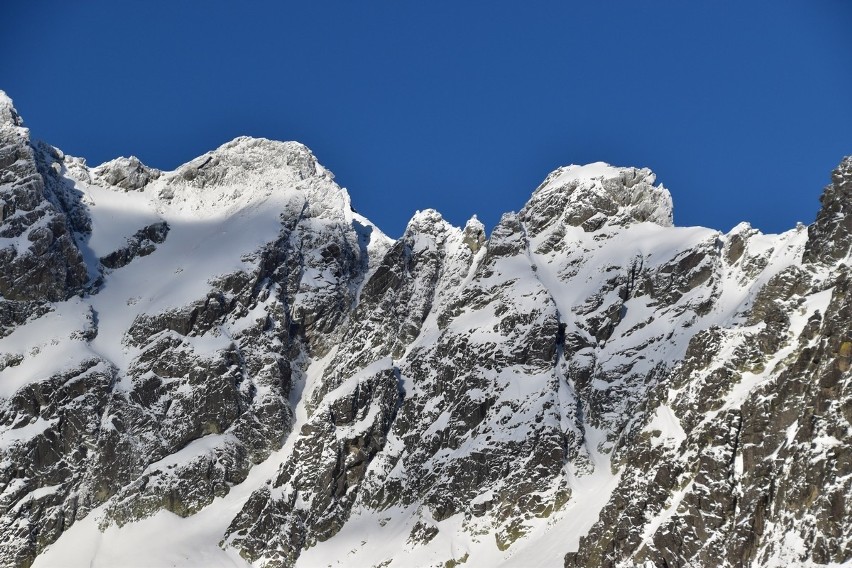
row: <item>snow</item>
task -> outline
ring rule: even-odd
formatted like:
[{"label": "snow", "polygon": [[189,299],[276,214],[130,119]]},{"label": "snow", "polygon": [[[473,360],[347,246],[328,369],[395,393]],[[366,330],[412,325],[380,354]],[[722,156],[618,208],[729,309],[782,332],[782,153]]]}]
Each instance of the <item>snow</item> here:
[{"label": "snow", "polygon": [[20,427],[10,429],[0,432],[0,450],[6,450],[12,445],[19,442],[26,441],[42,433],[52,426],[55,425],[58,419],[45,420],[39,416],[36,420]]},{"label": "snow", "polygon": [[620,168],[615,167],[603,162],[595,162],[590,164],[582,165],[573,164],[560,169],[559,174],[548,183],[554,187],[564,185],[572,181],[584,180],[605,179],[618,177],[621,172]]},{"label": "snow", "polygon": [[146,194],[139,192],[122,192],[83,182],[76,182],[77,189],[83,192],[83,200],[88,206],[92,222],[92,231],[84,246],[90,250],[96,259],[104,256],[125,246],[126,239],[132,236],[137,230],[162,220],[156,209],[155,205]]},{"label": "snow", "polygon": [[30,492],[23,498],[16,503],[11,509],[11,512],[17,512],[22,507],[32,501],[38,500],[57,491],[60,486],[58,485],[50,485],[41,487]]},{"label": "snow", "polygon": [[500,566],[521,568],[529,566],[562,566],[566,552],[574,552],[578,550],[581,537],[586,535],[599,518],[599,514],[617,486],[620,478],[605,471],[598,471],[593,474],[575,479],[572,487],[574,494],[568,504],[550,521],[542,522],[526,537],[511,548],[511,554]]},{"label": "snow", "polygon": [[668,405],[661,404],[656,409],[652,419],[645,430],[651,433],[651,443],[654,448],[662,444],[677,446],[686,439],[686,435],[683,429],[680,421]]},{"label": "snow", "polygon": [[1,339],[2,353],[24,357],[17,366],[10,366],[0,371],[0,398],[9,398],[26,384],[45,378],[78,365],[93,356],[80,332],[90,327],[89,307],[86,301],[76,297],[66,302],[53,303],[51,312],[16,328],[11,334]]},{"label": "snow", "polygon": [[210,434],[194,440],[178,451],[148,465],[143,475],[154,472],[158,470],[171,469],[186,463],[200,456],[213,454],[216,449],[223,446],[226,442],[236,440],[235,436],[227,434]]},{"label": "snow", "polygon": [[193,566],[214,568],[225,567],[247,567],[247,563],[233,552],[229,553],[219,549],[215,532],[223,532],[229,519],[213,519],[205,514],[203,521],[195,518],[185,519],[164,510],[141,522],[127,524],[120,528],[114,525],[101,532],[97,525],[96,519],[100,510],[96,509],[82,520],[78,521],[32,563],[34,568],[112,567],[143,568],[173,566]]}]

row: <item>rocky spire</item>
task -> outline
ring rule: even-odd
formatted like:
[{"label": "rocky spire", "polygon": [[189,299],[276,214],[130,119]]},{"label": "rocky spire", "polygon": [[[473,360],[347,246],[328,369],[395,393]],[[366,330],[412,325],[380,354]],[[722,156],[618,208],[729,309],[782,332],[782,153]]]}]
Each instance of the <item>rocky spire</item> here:
[{"label": "rocky spire", "polygon": [[12,100],[4,91],[0,90],[0,125],[4,126],[8,125],[22,127],[24,122],[14,107]]},{"label": "rocky spire", "polygon": [[463,230],[463,241],[470,249],[474,253],[478,252],[486,242],[485,227],[475,214],[467,222]]},{"label": "rocky spire", "polygon": [[807,262],[821,262],[834,263],[848,256],[852,245],[852,156],[846,156],[832,172],[831,183],[825,188],[820,200],[822,206],[815,221],[808,229],[808,239],[803,260]]}]

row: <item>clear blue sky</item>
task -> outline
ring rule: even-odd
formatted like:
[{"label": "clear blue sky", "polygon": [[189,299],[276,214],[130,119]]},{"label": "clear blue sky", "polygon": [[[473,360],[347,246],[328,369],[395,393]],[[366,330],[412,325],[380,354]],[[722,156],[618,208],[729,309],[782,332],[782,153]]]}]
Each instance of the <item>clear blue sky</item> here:
[{"label": "clear blue sky", "polygon": [[852,1],[836,0],[529,2],[441,1],[165,2],[12,0],[4,4],[0,33],[0,87],[11,95],[33,134],[94,165],[120,155],[136,155],[149,165],[168,170],[240,134],[305,142],[351,193],[354,206],[392,236],[398,236],[415,210],[432,206],[457,225],[476,212],[490,230],[504,211],[519,209],[546,174],[560,165],[597,161],[651,167],[673,194],[677,225],[697,224],[727,230],[743,219],[770,233],[814,220],[820,192],[843,155],[852,153]]}]

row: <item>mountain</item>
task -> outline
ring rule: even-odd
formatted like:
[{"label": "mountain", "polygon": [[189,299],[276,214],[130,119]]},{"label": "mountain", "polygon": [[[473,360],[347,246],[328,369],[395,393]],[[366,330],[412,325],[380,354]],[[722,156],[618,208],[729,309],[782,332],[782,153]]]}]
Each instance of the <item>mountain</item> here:
[{"label": "mountain", "polygon": [[833,173],[815,223],[768,236],[743,223],[728,232],[672,225],[672,198],[650,170],[597,164],[562,167],[548,176],[518,213],[506,213],[488,237],[476,217],[456,228],[432,210],[417,212],[396,241],[353,210],[348,195],[303,144],[240,137],[176,169],[159,172],[131,156],[94,167],[32,139],[8,97],[0,91],[0,535],[0,564],[7,566],[622,566],[804,566],[852,563],[852,283],[848,266],[852,241],[852,158],[845,158]]}]

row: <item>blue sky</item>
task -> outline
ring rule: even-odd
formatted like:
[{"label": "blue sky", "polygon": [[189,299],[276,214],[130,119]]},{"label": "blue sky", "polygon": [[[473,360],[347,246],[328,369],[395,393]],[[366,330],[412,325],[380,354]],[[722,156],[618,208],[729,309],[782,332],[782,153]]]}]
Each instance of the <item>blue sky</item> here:
[{"label": "blue sky", "polygon": [[330,2],[98,2],[82,0],[73,3],[15,0],[5,5],[0,30],[0,87],[13,97],[33,134],[94,165],[120,155],[136,155],[149,165],[168,170],[240,134],[305,142],[350,192],[354,206],[392,236],[398,236],[415,210],[432,206],[457,225],[476,212],[490,230],[504,211],[520,209],[540,180],[559,165],[599,161],[652,168],[673,194],[677,225],[705,225],[726,231],[742,219],[767,232],[777,232],[814,219],[830,171],[852,148],[852,3],[846,0],[685,2],[672,0],[585,2]]}]

